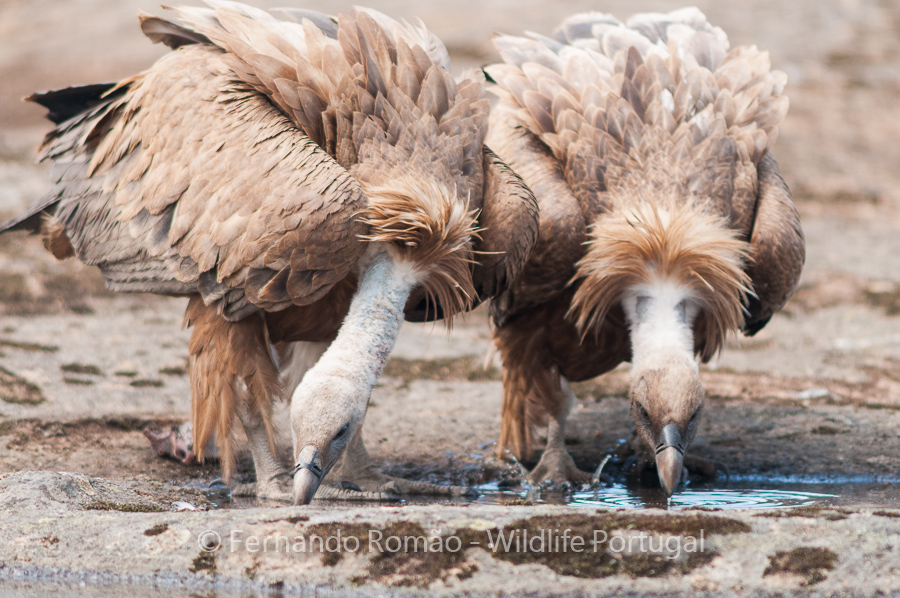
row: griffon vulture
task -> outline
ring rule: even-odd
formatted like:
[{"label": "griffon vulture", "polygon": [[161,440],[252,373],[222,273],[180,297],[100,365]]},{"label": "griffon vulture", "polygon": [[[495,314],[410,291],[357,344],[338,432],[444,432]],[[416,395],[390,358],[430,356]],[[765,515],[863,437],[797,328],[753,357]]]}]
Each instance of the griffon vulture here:
[{"label": "griffon vulture", "polygon": [[[193,328],[189,346],[194,446],[199,458],[215,436],[226,478],[232,466],[232,428],[239,419],[248,437],[257,475],[256,494],[309,503],[330,470],[345,489],[323,486],[323,496],[356,498],[384,496],[383,492],[447,492],[449,487],[396,480],[373,471],[360,436],[369,396],[391,350],[404,317],[450,317],[499,292],[518,273],[538,236],[537,205],[523,182],[484,145],[489,106],[480,72],[458,81],[450,74],[447,50],[424,26],[399,22],[361,7],[335,18],[308,11],[265,12],[236,2],[210,2],[212,8],[180,7],[171,19],[141,16],[145,35],[174,49],[145,72],[115,84],[72,88],[33,96],[57,125],[43,143],[43,159],[53,161],[54,190],[2,230],[25,229],[41,233],[46,246],[58,259],[73,255],[101,270],[111,290],[190,296],[184,321]],[[292,487],[275,457],[272,414],[273,400],[289,397],[294,462]]]},{"label": "griffon vulture", "polygon": [[795,290],[806,254],[797,211],[770,150],[788,106],[784,72],[770,70],[769,56],[755,47],[730,48],[726,35],[694,7],[665,14],[637,14],[624,23],[603,13],[578,14],[564,21],[551,38],[500,36],[494,41],[505,63],[487,67],[501,101],[491,113],[490,145],[531,186],[540,206],[540,239],[523,272],[492,304],[496,343],[504,363],[501,444],[522,458],[532,450],[534,426],[549,422],[548,446],[532,476],[535,480],[584,481],[564,447],[564,428],[573,395],[566,381],[587,379],[609,371],[622,361],[631,361],[630,400],[639,439],[655,458],[661,484],[670,496],[681,476],[684,452],[696,434],[705,396],[698,372],[698,357],[706,362],[720,349],[730,331],[740,329],[749,336],[760,330]]}]

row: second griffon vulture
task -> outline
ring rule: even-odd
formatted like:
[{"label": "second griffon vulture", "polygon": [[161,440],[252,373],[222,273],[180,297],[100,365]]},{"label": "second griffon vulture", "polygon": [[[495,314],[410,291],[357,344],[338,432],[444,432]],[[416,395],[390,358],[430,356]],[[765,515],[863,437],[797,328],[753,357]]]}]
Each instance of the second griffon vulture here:
[{"label": "second griffon vulture", "polygon": [[683,455],[696,433],[705,397],[696,359],[710,360],[734,329],[753,336],[781,308],[796,288],[806,252],[798,215],[770,150],[789,103],[782,93],[787,77],[770,69],[769,56],[755,47],[730,48],[726,35],[694,7],[665,14],[637,14],[624,23],[607,14],[586,13],[567,18],[550,38],[500,36],[494,41],[505,63],[487,67],[501,100],[492,112],[489,143],[532,189],[540,206],[540,240],[520,277],[492,303],[495,340],[504,364],[501,451],[508,446],[520,459],[532,451],[534,426],[549,421],[547,448],[532,475],[535,480],[582,481],[588,476],[576,468],[564,445],[564,429],[573,396],[567,381],[591,378],[631,360],[631,408],[640,441],[655,459],[661,484],[670,496],[682,475]]},{"label": "second griffon vulture", "polygon": [[[236,2],[207,2],[213,8],[179,7],[172,18],[141,16],[145,35],[174,49],[145,72],[116,84],[72,88],[34,96],[57,125],[43,143],[43,159],[53,161],[54,189],[27,212],[1,228],[40,231],[48,249],[60,259],[71,255],[100,268],[111,290],[190,296],[184,321],[193,328],[189,346],[194,446],[199,458],[215,436],[227,478],[231,468],[233,428],[239,420],[248,437],[256,471],[255,493],[308,504],[327,475],[344,487],[323,486],[320,497],[382,497],[387,492],[448,492],[448,487],[393,479],[373,471],[361,435],[369,396],[391,350],[404,317],[450,317],[501,291],[523,265],[537,237],[537,206],[520,179],[484,145],[489,107],[480,72],[455,81],[444,45],[426,29],[359,8],[334,18],[309,11],[264,12]],[[293,451],[292,486],[285,485],[274,442],[273,401],[289,397]]]}]

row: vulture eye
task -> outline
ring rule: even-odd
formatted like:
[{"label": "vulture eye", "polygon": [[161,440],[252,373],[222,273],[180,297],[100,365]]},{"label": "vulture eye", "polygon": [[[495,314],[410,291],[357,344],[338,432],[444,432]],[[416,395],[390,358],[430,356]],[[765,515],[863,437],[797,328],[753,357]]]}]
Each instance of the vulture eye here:
[{"label": "vulture eye", "polygon": [[694,424],[698,419],[700,415],[701,410],[699,407],[693,414],[689,423]]},{"label": "vulture eye", "polygon": [[650,421],[650,416],[648,412],[643,405],[639,405],[641,417],[646,421]]}]

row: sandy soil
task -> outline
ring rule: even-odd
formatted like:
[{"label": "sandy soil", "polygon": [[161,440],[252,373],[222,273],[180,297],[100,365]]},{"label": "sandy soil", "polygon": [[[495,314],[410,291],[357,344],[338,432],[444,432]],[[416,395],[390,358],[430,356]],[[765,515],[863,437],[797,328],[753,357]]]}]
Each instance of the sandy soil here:
[{"label": "sandy soil", "polygon": [[[752,339],[734,339],[719,359],[704,369],[711,402],[693,454],[723,462],[737,474],[895,477],[900,450],[900,151],[900,5],[892,0],[800,1],[751,0],[741,4],[707,1],[697,4],[738,43],[757,43],[771,51],[773,64],[789,73],[792,106],[775,152],[798,201],[808,242],[808,262],[798,294],[761,334]],[[216,475],[215,466],[190,468],[154,458],[140,430],[147,425],[162,426],[188,417],[189,400],[185,366],[188,333],[179,329],[185,301],[145,296],[114,296],[106,291],[97,273],[75,262],[55,263],[35,239],[6,235],[0,243],[0,473],[32,468],[74,471],[120,480],[152,480],[199,486]],[[440,327],[406,325],[385,377],[373,395],[366,431],[371,450],[391,471],[426,478],[474,483],[508,474],[508,467],[492,457],[499,419],[500,385],[496,367],[483,369],[490,345],[486,317],[480,310],[447,335]],[[134,17],[137,9],[156,10],[155,3],[147,0],[6,0],[0,7],[0,211],[11,216],[46,191],[46,168],[32,164],[32,152],[46,128],[39,107],[17,101],[34,90],[114,79],[148,66],[163,51],[140,36]],[[565,14],[598,6],[586,1],[492,0],[412,3],[395,0],[369,3],[396,16],[420,16],[446,41],[457,67],[479,66],[494,59],[489,40],[492,31],[547,30]],[[569,445],[582,467],[591,467],[632,430],[624,396],[626,372],[622,370],[576,387],[578,398]],[[610,0],[602,7],[622,17],[634,11],[672,9],[673,2]],[[304,5],[335,11],[352,3],[316,1]]]}]

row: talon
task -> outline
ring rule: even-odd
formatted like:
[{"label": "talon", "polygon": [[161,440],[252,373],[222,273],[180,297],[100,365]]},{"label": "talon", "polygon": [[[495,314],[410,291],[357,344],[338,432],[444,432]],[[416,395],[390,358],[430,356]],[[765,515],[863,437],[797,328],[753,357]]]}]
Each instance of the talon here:
[{"label": "talon", "polygon": [[383,502],[398,502],[402,500],[400,496],[388,493],[349,489],[342,487],[321,485],[316,496],[316,500],[335,500],[350,501]]},{"label": "talon", "polygon": [[207,491],[211,494],[219,496],[223,496],[232,497],[232,488],[221,479],[216,479],[211,481],[208,487]]},{"label": "talon", "polygon": [[235,484],[231,486],[231,493],[232,497],[257,497],[257,483],[251,483],[249,484]]},{"label": "talon", "polygon": [[403,500],[401,497],[413,495],[461,496],[470,494],[470,489],[464,487],[434,484],[429,482],[408,480],[387,475],[379,472],[377,466],[368,455],[360,437],[342,460],[328,475],[316,497],[332,500],[391,501]]},{"label": "talon", "polygon": [[392,494],[400,496],[404,493],[400,485],[397,481],[393,480],[389,480],[388,482],[379,487],[379,491],[384,492],[382,493]]},{"label": "talon", "polygon": [[454,496],[470,498],[476,498],[480,496],[480,492],[476,488],[465,486],[451,486],[451,496]]},{"label": "talon", "polygon": [[591,474],[580,470],[575,464],[573,459],[569,453],[562,449],[547,449],[543,454],[538,464],[528,476],[528,481],[532,484],[547,490],[560,490],[566,492],[573,492],[576,483],[587,483],[591,478]]}]

